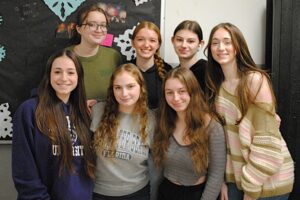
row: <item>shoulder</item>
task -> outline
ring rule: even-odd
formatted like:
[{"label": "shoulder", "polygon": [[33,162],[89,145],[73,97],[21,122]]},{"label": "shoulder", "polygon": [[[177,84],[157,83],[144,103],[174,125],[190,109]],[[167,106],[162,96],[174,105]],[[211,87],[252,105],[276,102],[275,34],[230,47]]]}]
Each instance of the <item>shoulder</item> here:
[{"label": "shoulder", "polygon": [[98,128],[98,125],[101,120],[102,116],[104,112],[105,107],[105,103],[104,102],[100,102],[96,104],[92,107],[91,118],[92,120],[90,128],[93,132],[94,131]]},{"label": "shoulder", "polygon": [[211,119],[211,120],[208,126],[208,133],[210,137],[215,137],[224,136],[224,129],[222,125],[220,124],[222,123],[220,123],[214,119]]},{"label": "shoulder", "polygon": [[190,69],[193,71],[197,71],[201,70],[201,71],[205,69],[207,65],[207,61],[203,59],[199,59],[194,65],[192,65]]},{"label": "shoulder", "polygon": [[22,123],[33,124],[35,112],[37,105],[37,98],[32,98],[25,101],[19,106],[14,115],[13,118],[14,125],[19,124],[17,123]]},{"label": "shoulder", "polygon": [[173,67],[171,65],[164,61],[164,67],[167,72],[171,70]]},{"label": "shoulder", "polygon": [[37,98],[31,98],[27,100],[22,103],[21,103],[16,112],[17,114],[17,112],[21,113],[19,112],[23,113],[23,112],[27,113],[31,112],[34,113],[37,106],[38,101]]},{"label": "shoulder", "polygon": [[111,47],[100,46],[99,51],[100,49],[100,53],[102,51],[103,52],[115,55],[121,56],[119,52],[115,49]]},{"label": "shoulder", "polygon": [[197,62],[197,63],[199,66],[206,67],[207,65],[207,60],[203,59],[199,59]]},{"label": "shoulder", "polygon": [[271,103],[273,102],[272,91],[271,86],[270,88],[270,83],[267,76],[264,74],[260,72],[252,72],[247,75],[247,82],[251,97],[255,100],[253,101],[260,102]]}]

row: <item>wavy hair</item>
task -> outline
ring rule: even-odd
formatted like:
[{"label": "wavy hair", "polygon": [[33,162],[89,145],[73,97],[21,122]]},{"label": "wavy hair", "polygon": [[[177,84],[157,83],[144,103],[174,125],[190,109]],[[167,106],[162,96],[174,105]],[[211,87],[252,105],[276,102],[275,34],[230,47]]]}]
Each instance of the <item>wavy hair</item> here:
[{"label": "wavy hair", "polygon": [[109,86],[107,94],[106,105],[101,119],[98,127],[95,132],[94,141],[94,148],[96,149],[107,146],[112,146],[115,150],[116,146],[119,109],[119,104],[115,98],[113,88],[116,77],[122,73],[127,73],[134,77],[140,87],[140,95],[135,107],[133,113],[136,117],[140,119],[139,124],[140,122],[140,132],[143,144],[144,142],[145,144],[147,136],[146,129],[148,117],[147,112],[148,108],[147,101],[147,94],[143,77],[140,71],[137,66],[131,63],[126,63],[116,68],[116,69],[111,77]]},{"label": "wavy hair", "polygon": [[[241,31],[234,25],[230,23],[220,23],[212,29],[207,46],[205,47],[205,51],[207,55],[208,60],[208,64],[206,72],[207,76],[206,83],[208,91],[206,96],[210,109],[214,112],[216,112],[215,102],[221,85],[224,80],[224,76],[223,72],[219,63],[215,61],[212,55],[211,51],[211,47],[214,34],[216,31],[222,28],[226,30],[231,36],[232,44],[235,49],[236,53],[237,72],[240,79],[239,83],[237,87],[237,93],[238,103],[241,110],[241,118],[237,121],[237,125],[241,121],[246,114],[250,104],[255,103],[254,100],[256,98],[257,94],[254,95],[254,97],[250,95],[250,91],[248,86],[249,80],[249,73],[257,72],[266,77],[270,86],[272,94],[274,105],[275,107],[276,102],[271,83],[269,75],[264,70],[259,68],[255,63],[252,58],[245,39]],[[260,86],[261,88],[262,81]],[[259,92],[259,88],[257,92]]]},{"label": "wavy hair", "polygon": [[81,63],[73,52],[69,50],[63,49],[52,55],[48,60],[46,66],[46,70],[38,89],[38,104],[35,113],[35,119],[37,126],[41,131],[44,134],[49,138],[52,144],[59,145],[60,149],[60,175],[66,167],[70,171],[74,171],[72,151],[72,145],[69,132],[67,128],[67,120],[63,108],[62,101],[57,96],[55,91],[51,85],[50,78],[51,80],[51,71],[53,62],[60,57],[67,57],[72,60],[75,66],[78,77],[78,83],[75,89],[71,93],[69,98],[70,112],[70,119],[76,129],[77,134],[81,144],[84,146],[84,154],[85,170],[89,177],[94,178],[94,170],[95,164],[94,155],[90,145],[91,143],[91,136],[89,128],[90,124],[90,119],[88,110],[86,104],[86,98],[84,84],[84,72]]},{"label": "wavy hair", "polygon": [[[136,36],[141,29],[145,28],[151,30],[153,30],[157,35],[159,44],[160,46],[162,42],[160,30],[155,24],[149,21],[142,21],[142,22],[138,24],[134,31],[132,35],[132,40],[133,42],[136,37]],[[160,57],[159,48],[158,49],[154,55],[154,63],[156,64],[159,76],[162,80],[164,79],[166,72],[163,59]]]},{"label": "wavy hair", "polygon": [[153,150],[154,160],[157,167],[161,167],[164,161],[166,152],[167,152],[169,145],[169,140],[174,131],[176,127],[177,114],[168,104],[166,100],[165,91],[164,91],[166,82],[170,79],[177,79],[186,87],[187,91],[190,96],[190,102],[186,110],[185,119],[186,127],[186,135],[187,139],[191,142],[191,158],[193,162],[195,171],[199,173],[207,169],[208,163],[208,138],[207,127],[205,117],[209,112],[208,107],[204,100],[204,98],[197,80],[194,75],[189,69],[183,68],[175,68],[170,71],[167,75],[164,81],[162,89],[163,95],[160,106],[157,125],[157,130],[154,136],[154,143]]}]

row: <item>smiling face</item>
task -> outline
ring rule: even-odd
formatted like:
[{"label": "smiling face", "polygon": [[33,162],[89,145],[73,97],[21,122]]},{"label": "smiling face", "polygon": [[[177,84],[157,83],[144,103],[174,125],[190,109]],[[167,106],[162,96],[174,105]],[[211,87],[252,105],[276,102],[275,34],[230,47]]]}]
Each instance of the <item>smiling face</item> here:
[{"label": "smiling face", "polygon": [[212,38],[211,47],[211,51],[213,59],[221,65],[221,66],[224,65],[232,64],[236,62],[236,51],[234,46],[232,42],[232,39],[228,31],[223,28],[219,28],[213,35]]},{"label": "smiling face", "polygon": [[186,29],[182,29],[182,30],[177,31],[175,35],[172,38],[172,43],[175,51],[179,58],[180,59],[190,59],[196,56],[198,50],[201,45],[202,41],[200,41],[197,34],[191,31]]},{"label": "smiling face", "polygon": [[167,104],[174,110],[178,113],[177,114],[181,113],[185,113],[185,112],[187,109],[190,102],[190,96],[185,85],[177,78],[168,78],[170,79],[166,80],[164,92],[165,92],[165,96]]},{"label": "smiling face", "polygon": [[114,96],[119,105],[119,111],[127,113],[132,113],[139,99],[141,91],[141,88],[136,79],[129,73],[125,71],[118,74],[117,74],[113,82],[113,90]]},{"label": "smiling face", "polygon": [[134,47],[136,51],[137,57],[145,59],[151,59],[160,47],[160,45],[158,35],[155,31],[145,27],[139,30],[132,41],[132,46]]},{"label": "smiling face", "polygon": [[74,62],[68,57],[66,56],[61,56],[63,57],[58,57],[53,61],[50,74],[50,82],[52,87],[55,91],[58,98],[62,100],[63,102],[67,103],[69,99],[71,92],[76,88],[78,81],[78,75],[75,66]]},{"label": "smiling face", "polygon": [[92,11],[90,12],[89,12],[86,18],[80,26],[76,26],[77,31],[81,36],[81,42],[90,44],[91,45],[99,45],[105,39],[107,32],[107,23],[106,18],[104,14],[98,11]]}]

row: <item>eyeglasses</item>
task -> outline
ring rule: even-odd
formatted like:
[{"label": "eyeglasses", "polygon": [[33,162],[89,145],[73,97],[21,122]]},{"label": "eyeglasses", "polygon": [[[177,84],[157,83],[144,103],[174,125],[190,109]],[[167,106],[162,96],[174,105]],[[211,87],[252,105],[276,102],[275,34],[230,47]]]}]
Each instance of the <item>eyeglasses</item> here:
[{"label": "eyeglasses", "polygon": [[99,26],[100,28],[100,30],[105,31],[107,31],[107,25],[105,24],[98,24],[95,22],[86,22],[85,24],[81,24],[87,26],[88,26],[91,31],[95,31],[98,30]]}]

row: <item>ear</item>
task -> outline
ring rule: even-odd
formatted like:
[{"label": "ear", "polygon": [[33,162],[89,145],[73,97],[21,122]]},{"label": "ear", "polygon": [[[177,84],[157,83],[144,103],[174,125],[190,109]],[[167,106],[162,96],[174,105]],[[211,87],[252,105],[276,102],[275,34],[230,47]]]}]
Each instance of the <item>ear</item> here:
[{"label": "ear", "polygon": [[76,30],[81,36],[81,26],[76,25]]},{"label": "ear", "polygon": [[172,45],[173,44],[174,46],[174,41],[175,39],[173,35],[171,38]]},{"label": "ear", "polygon": [[199,44],[199,47],[203,47],[205,45],[205,41],[203,40],[201,40]]}]

